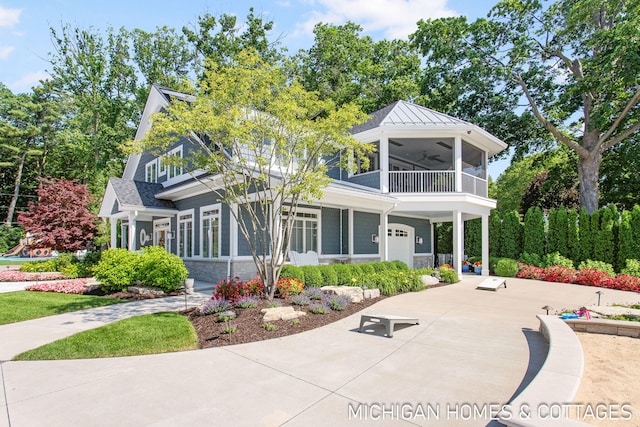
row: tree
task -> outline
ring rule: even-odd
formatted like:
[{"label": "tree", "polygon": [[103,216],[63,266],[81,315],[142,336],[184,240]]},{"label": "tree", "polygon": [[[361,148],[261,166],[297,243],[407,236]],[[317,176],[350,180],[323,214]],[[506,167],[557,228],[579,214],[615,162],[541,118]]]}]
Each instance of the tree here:
[{"label": "tree", "polygon": [[502,218],[502,227],[501,231],[502,239],[502,251],[501,256],[516,259],[519,257],[522,252],[522,242],[523,228],[520,221],[520,217],[517,211],[509,211],[504,214]]},{"label": "tree", "polygon": [[577,264],[579,263],[580,255],[580,247],[578,225],[578,214],[575,209],[571,209],[567,211],[567,219],[568,223],[567,234],[567,243],[568,257],[572,260]]},{"label": "tree", "polygon": [[86,249],[94,237],[96,216],[90,213],[88,207],[91,199],[86,185],[78,184],[74,181],[41,179],[41,184],[37,192],[39,198],[36,203],[29,202],[29,211],[18,213],[18,220],[27,232],[32,234],[36,239],[35,247],[46,247],[63,252],[71,252],[82,249]]},{"label": "tree", "polygon": [[[413,37],[425,52],[456,51],[456,70],[487,70],[478,79],[470,80],[483,94],[486,80],[503,83],[494,85],[495,99],[505,98],[499,102],[510,110],[521,96],[525,98],[531,113],[545,130],[559,143],[567,146],[578,154],[578,173],[580,181],[580,203],[590,214],[599,208],[599,172],[604,152],[637,134],[640,129],[640,86],[638,78],[640,58],[637,54],[637,41],[640,36],[640,0],[623,1],[619,0],[587,1],[559,0],[553,3],[545,3],[534,0],[503,0],[492,9],[490,18],[468,23],[465,18],[449,18],[432,21],[420,21],[418,31]],[[519,92],[513,91],[514,85],[520,88]]]},{"label": "tree", "polygon": [[464,223],[464,242],[465,254],[469,256],[482,256],[482,233],[481,228],[482,226],[481,219],[475,219],[473,220],[469,220]]},{"label": "tree", "polygon": [[491,213],[489,220],[489,248],[491,257],[498,257],[502,256],[502,247],[503,241],[501,229],[502,229],[502,220],[500,211],[494,209]]},{"label": "tree", "polygon": [[585,261],[593,258],[593,247],[594,239],[591,230],[591,215],[587,212],[585,208],[581,208],[579,215],[579,227],[578,232],[579,236],[580,254],[579,261]]},{"label": "tree", "polygon": [[370,36],[361,36],[362,27],[352,22],[341,25],[319,23],[314,26],[314,44],[309,50],[301,50],[294,58],[296,73],[307,90],[318,91],[323,99],[332,99],[338,106],[353,101],[365,111],[372,112],[400,99],[414,99],[418,94],[418,79],[420,60],[415,49],[406,41],[398,40],[374,42]]},{"label": "tree", "polygon": [[544,220],[542,210],[538,207],[530,207],[525,214],[524,223],[523,252],[533,255],[543,256],[545,253],[545,239]]},{"label": "tree", "polygon": [[597,234],[597,243],[594,248],[594,257],[596,260],[603,261],[612,265],[616,263],[615,243],[615,226],[618,221],[618,213],[614,206],[608,206],[600,210],[601,214],[600,224],[600,228]]},{"label": "tree", "polygon": [[206,170],[221,181],[220,187],[202,179],[217,198],[232,207],[231,212],[249,248],[268,295],[272,298],[286,252],[299,203],[310,203],[321,197],[323,188],[328,185],[327,164],[335,163],[350,169],[354,155],[363,156],[372,149],[369,145],[359,143],[347,132],[352,126],[365,120],[366,116],[355,105],[347,104],[338,108],[329,100],[320,100],[316,93],[306,92],[298,82],[289,80],[287,69],[263,61],[255,51],[240,52],[233,63],[226,65],[210,63],[194,100],[189,102],[173,102],[165,112],[154,115],[152,128],[142,142],[142,147],[160,154],[180,137],[191,143],[200,154],[191,159],[192,167]]}]

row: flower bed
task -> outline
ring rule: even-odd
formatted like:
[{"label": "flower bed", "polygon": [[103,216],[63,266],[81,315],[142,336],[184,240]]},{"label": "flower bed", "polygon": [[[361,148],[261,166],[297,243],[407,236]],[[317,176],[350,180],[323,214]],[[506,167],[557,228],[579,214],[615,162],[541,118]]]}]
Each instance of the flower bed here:
[{"label": "flower bed", "polygon": [[66,280],[55,282],[41,283],[30,285],[25,288],[28,291],[53,292],[72,294],[84,294],[87,290],[87,285],[90,279],[86,278],[81,278],[77,279]]},{"label": "flower bed", "polygon": [[612,277],[609,272],[592,268],[584,268],[577,270],[562,266],[551,266],[544,268],[534,266],[520,263],[520,269],[516,277],[527,279],[541,280],[551,282],[555,282],[577,284],[587,286],[599,287],[627,291],[640,292],[640,278],[633,276],[622,274]]},{"label": "flower bed", "polygon": [[5,271],[0,271],[0,282],[15,282],[34,281],[57,280],[64,279],[68,278],[64,274],[57,272],[24,272],[16,270],[9,270]]}]

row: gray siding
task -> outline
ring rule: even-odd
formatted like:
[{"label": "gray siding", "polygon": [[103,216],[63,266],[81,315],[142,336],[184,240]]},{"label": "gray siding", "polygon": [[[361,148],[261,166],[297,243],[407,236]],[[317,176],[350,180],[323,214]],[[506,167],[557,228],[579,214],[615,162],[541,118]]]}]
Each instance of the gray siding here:
[{"label": "gray siding", "polygon": [[[237,240],[238,238],[238,256],[250,256],[251,252],[247,241],[238,226]],[[255,231],[251,229],[251,222],[247,213],[242,213],[242,210],[240,210],[241,216],[242,214],[247,224],[248,231],[250,236],[253,234],[256,237],[252,240],[256,243],[256,249],[259,254],[262,250],[262,247],[260,243],[262,239],[256,234],[260,231]],[[263,219],[259,217],[258,219],[261,223]]]},{"label": "gray siding", "polygon": [[[218,203],[220,203],[219,199],[214,194],[210,192],[175,202],[177,208],[181,211],[190,209],[194,209],[194,255],[200,256],[200,241],[201,237],[200,222],[200,207]],[[222,206],[220,222],[221,221],[220,229],[221,233],[220,240],[220,256],[228,256],[230,252],[230,212],[228,206],[223,204]],[[172,230],[177,230],[176,218],[172,218]],[[172,242],[172,251],[176,251],[175,238]]]},{"label": "gray siding", "polygon": [[342,222],[342,232],[341,247],[342,251],[341,254],[349,254],[349,210],[344,208],[341,212]]},{"label": "gray siding", "polygon": [[[146,172],[145,168],[147,163],[159,157],[146,151],[141,155],[137,169],[134,175],[134,181],[146,181]],[[162,152],[167,152],[181,145],[183,146],[183,158],[188,159],[192,157],[192,152],[196,150],[200,151],[200,148],[184,138],[182,138]],[[166,172],[163,176],[158,175],[158,183],[166,182],[167,178]]]},{"label": "gray siding", "polygon": [[367,172],[369,173],[355,175],[347,179],[346,180],[352,183],[369,187],[377,189],[380,189],[380,171],[375,171],[373,172]]},{"label": "gray siding", "polygon": [[419,236],[423,238],[423,244],[420,245],[414,242],[414,250],[416,254],[421,253],[431,253],[431,226],[430,221],[422,219],[412,218],[391,215],[387,218],[389,223],[398,223],[407,225],[413,227],[415,231],[415,237]]},{"label": "gray siding", "polygon": [[371,242],[371,234],[379,234],[380,214],[354,211],[353,215],[354,221],[354,254],[377,254],[379,251],[379,244]]},{"label": "gray siding", "polygon": [[322,248],[321,250],[322,254],[338,255],[341,254],[341,231],[340,210],[332,208],[322,208],[321,218],[322,236]]},{"label": "gray siding", "polygon": [[[153,226],[152,222],[148,221],[136,221],[136,230],[135,243],[136,249],[140,249],[142,247],[149,246],[153,245]],[[147,236],[148,236],[152,239],[142,245],[140,241],[140,236],[141,230],[144,230]]]}]

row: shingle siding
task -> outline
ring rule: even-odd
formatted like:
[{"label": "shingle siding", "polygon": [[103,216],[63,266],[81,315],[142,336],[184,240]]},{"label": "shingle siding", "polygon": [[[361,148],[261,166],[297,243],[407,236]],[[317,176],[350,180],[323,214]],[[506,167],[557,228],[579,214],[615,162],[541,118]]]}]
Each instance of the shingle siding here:
[{"label": "shingle siding", "polygon": [[345,180],[352,183],[369,187],[376,189],[380,189],[380,171],[372,172],[362,174],[354,175]]},{"label": "shingle siding", "polygon": [[322,254],[333,255],[337,255],[341,254],[341,230],[340,209],[330,208],[322,208],[321,220],[322,234],[322,248],[321,250]]},{"label": "shingle siding", "polygon": [[381,214],[356,211],[353,212],[354,230],[353,236],[354,242],[354,254],[375,254],[379,252],[379,244],[371,242],[371,235],[379,233],[380,215]]},{"label": "shingle siding", "polygon": [[431,253],[431,225],[429,220],[414,218],[389,215],[388,220],[389,223],[398,223],[410,226],[414,228],[416,237],[422,237],[423,243],[420,245],[414,242],[414,251],[416,254],[425,253]]}]

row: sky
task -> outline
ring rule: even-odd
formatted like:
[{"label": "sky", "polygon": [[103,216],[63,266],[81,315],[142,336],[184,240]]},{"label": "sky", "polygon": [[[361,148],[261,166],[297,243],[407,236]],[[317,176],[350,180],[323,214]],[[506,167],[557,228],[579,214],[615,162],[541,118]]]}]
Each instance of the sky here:
[{"label": "sky", "polygon": [[[48,59],[53,47],[50,37],[50,28],[58,29],[64,24],[85,29],[92,27],[98,30],[124,27],[128,29],[139,28],[148,32],[165,25],[179,30],[184,26],[192,27],[199,16],[208,13],[218,16],[224,13],[236,15],[242,23],[252,6],[256,15],[275,23],[273,36],[280,38],[282,45],[287,47],[290,53],[311,47],[313,43],[313,26],[319,22],[338,24],[352,21],[363,27],[364,33],[376,39],[405,38],[417,29],[416,22],[420,19],[464,15],[472,20],[486,15],[497,0],[177,0],[0,0],[0,81],[15,93],[28,92],[39,80],[48,78],[47,70],[51,68]],[[508,166],[508,160],[490,163],[489,172],[494,179]]]}]

